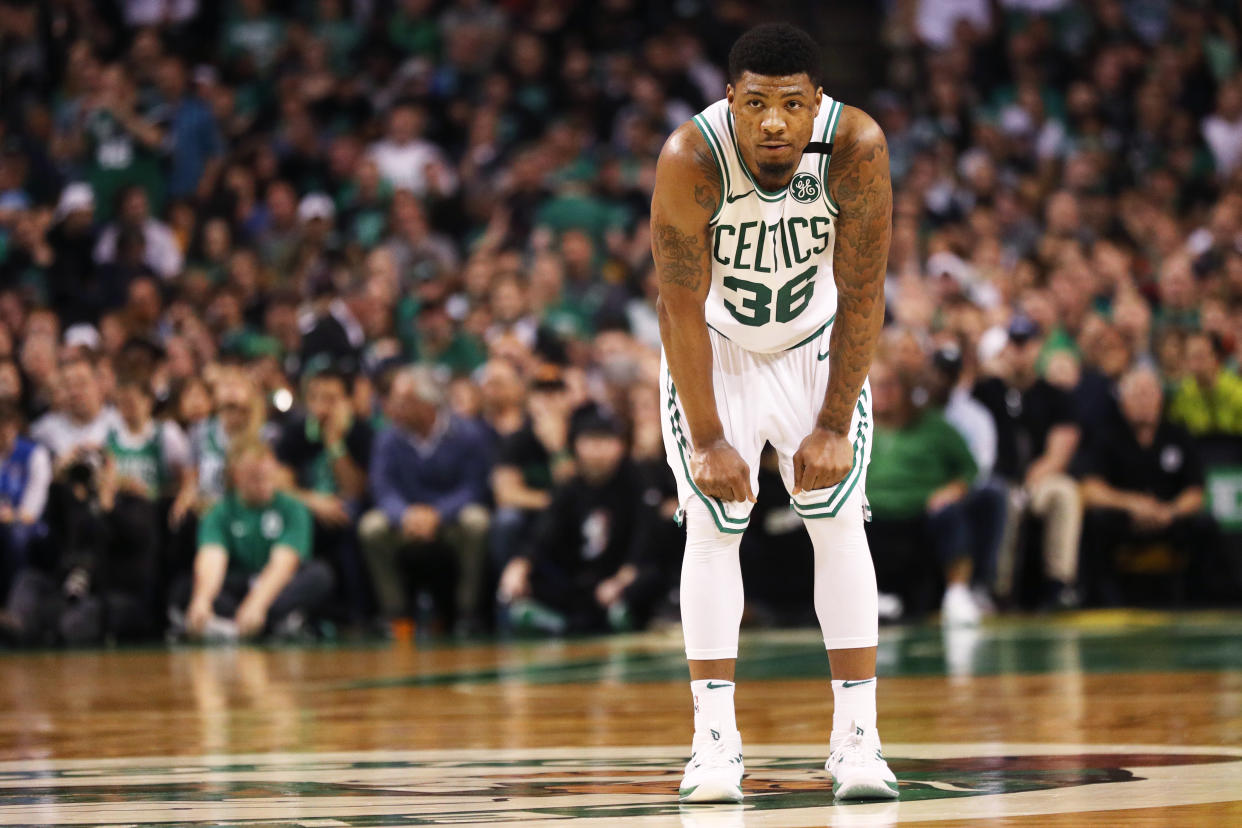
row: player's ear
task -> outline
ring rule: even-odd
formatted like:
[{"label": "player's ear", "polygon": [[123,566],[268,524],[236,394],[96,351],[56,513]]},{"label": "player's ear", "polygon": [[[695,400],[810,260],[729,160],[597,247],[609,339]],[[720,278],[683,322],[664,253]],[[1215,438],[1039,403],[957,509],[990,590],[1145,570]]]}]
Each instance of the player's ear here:
[{"label": "player's ear", "polygon": [[822,87],[817,87],[814,94],[814,115],[818,117],[823,95],[823,91]]},{"label": "player's ear", "polygon": [[726,99],[731,107],[732,103],[733,104],[735,96],[735,91],[733,86],[731,83],[727,83],[725,92],[726,94]]}]

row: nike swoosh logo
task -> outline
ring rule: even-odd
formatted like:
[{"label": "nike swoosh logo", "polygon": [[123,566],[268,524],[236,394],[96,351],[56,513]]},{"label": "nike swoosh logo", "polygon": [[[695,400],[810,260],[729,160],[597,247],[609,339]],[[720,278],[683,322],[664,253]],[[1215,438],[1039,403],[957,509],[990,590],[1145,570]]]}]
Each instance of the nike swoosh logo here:
[{"label": "nike swoosh logo", "polygon": [[753,189],[737,196],[726,195],[726,200],[728,203],[732,203],[743,198],[748,196],[754,193]]},{"label": "nike swoosh logo", "polygon": [[823,361],[829,357],[829,352],[825,351],[824,353],[817,354],[817,361]]},{"label": "nike swoosh logo", "polygon": [[709,681],[706,685],[707,689],[715,689],[732,686],[730,682],[714,683]]},{"label": "nike swoosh logo", "polygon": [[844,681],[842,685],[843,688],[849,688],[866,684],[871,683],[875,679],[866,679],[868,680],[850,681]]}]

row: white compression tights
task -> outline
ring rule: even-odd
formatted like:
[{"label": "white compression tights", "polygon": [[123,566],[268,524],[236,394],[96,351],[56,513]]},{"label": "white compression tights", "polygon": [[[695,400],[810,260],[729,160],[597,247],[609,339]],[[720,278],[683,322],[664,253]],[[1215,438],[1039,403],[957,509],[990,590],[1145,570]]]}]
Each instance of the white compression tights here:
[{"label": "white compression tights", "polygon": [[[720,533],[703,504],[695,498],[686,507],[687,540],[681,575],[680,595],[683,630],[687,657],[692,660],[728,659],[737,657],[738,635],[744,600],[739,558],[741,535]],[[830,650],[875,646],[878,638],[877,592],[874,570],[864,531],[860,506],[853,505],[857,495],[842,508],[839,517],[805,520],[815,551],[814,602],[826,646]]]}]

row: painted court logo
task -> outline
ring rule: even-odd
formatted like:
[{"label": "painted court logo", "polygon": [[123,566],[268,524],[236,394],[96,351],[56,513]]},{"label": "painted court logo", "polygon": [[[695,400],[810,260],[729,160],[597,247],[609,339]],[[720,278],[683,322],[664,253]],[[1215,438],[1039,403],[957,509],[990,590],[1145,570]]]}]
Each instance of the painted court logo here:
[{"label": "painted court logo", "polygon": [[811,203],[820,197],[821,185],[815,177],[807,173],[797,173],[790,184],[790,190],[795,200],[801,203]]},{"label": "painted court logo", "polygon": [[1234,800],[1242,784],[1242,750],[1214,747],[1194,748],[1064,745],[888,745],[885,752],[901,783],[901,802],[834,805],[823,765],[822,745],[747,746],[746,802],[739,806],[678,806],[676,794],[685,748],[552,749],[334,753],[15,762],[0,763],[0,824],[70,824],[79,826],[173,824],[384,826],[486,824],[546,821],[562,826],[725,826],[764,823],[767,811],[783,825],[866,824],[879,825],[937,820],[1101,811]]}]

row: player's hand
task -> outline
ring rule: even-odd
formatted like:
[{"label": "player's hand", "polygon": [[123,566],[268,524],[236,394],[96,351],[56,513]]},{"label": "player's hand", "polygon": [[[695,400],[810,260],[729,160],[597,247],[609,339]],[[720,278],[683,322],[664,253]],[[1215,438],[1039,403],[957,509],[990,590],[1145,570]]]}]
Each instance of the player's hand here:
[{"label": "player's hand", "polygon": [[793,458],[794,476],[793,494],[831,487],[842,481],[853,467],[854,447],[846,435],[816,427],[802,442]]},{"label": "player's hand", "polygon": [[703,495],[730,502],[755,501],[750,482],[750,471],[748,465],[728,442],[722,438],[696,449],[692,454],[689,463],[691,476]]}]

